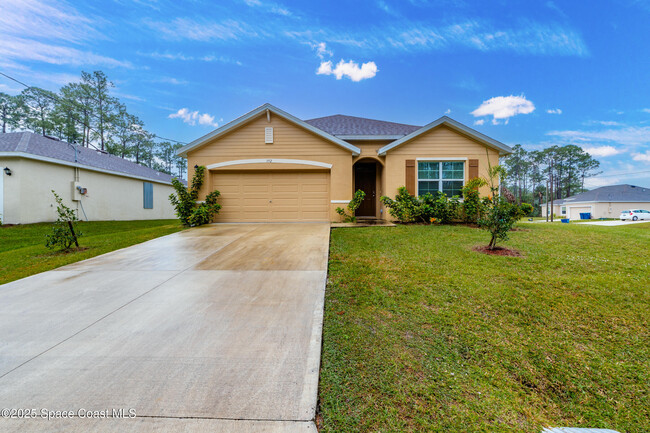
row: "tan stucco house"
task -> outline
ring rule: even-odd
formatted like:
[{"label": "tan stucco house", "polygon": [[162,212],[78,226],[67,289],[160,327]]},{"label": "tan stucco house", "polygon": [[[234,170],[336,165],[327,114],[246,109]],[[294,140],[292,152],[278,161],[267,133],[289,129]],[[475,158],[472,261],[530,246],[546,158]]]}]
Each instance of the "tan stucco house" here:
[{"label": "tan stucco house", "polygon": [[188,179],[192,178],[194,165],[205,165],[209,172],[201,194],[216,189],[221,192],[220,202],[223,207],[215,222],[311,221],[338,221],[340,217],[335,212],[336,207],[345,207],[357,189],[365,190],[366,198],[357,212],[357,216],[382,219],[390,218],[378,199],[383,195],[394,196],[400,186],[406,186],[413,195],[442,190],[450,196],[457,194],[466,181],[474,177],[487,176],[488,164],[499,164],[499,157],[511,153],[510,147],[445,116],[424,126],[418,126],[340,115],[318,118],[304,121],[270,104],[265,104],[181,148],[178,153],[188,159]]},{"label": "tan stucco house", "polygon": [[57,219],[56,206],[51,190],[55,190],[65,204],[76,211],[81,220],[117,220],[168,219],[177,217],[167,197],[173,192],[170,176],[119,157],[29,132],[0,133],[0,206],[0,218],[3,224],[22,224],[52,221]]},{"label": "tan stucco house", "polygon": [[[601,187],[566,198],[553,201],[553,214],[561,218],[580,219],[580,213],[590,213],[592,218],[619,218],[620,214],[623,210],[639,209],[650,210],[650,188],[626,184]],[[547,204],[543,204],[541,210],[542,215],[544,218],[552,205],[549,201]]]}]

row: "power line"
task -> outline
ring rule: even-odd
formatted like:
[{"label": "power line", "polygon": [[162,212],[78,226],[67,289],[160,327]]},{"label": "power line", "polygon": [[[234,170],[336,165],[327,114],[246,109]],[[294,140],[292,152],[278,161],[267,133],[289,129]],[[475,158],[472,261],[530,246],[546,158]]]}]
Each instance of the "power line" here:
[{"label": "power line", "polygon": [[599,176],[601,175],[586,177],[590,179],[595,178],[612,177],[623,176],[634,175],[644,173],[650,173],[650,170],[646,170],[642,171],[625,173],[617,173],[605,175]]},{"label": "power line", "polygon": [[[23,82],[1,71],[0,70],[0,75],[1,75],[29,89],[35,86],[30,86]],[[44,96],[61,104],[69,108],[79,108],[77,107],[72,107],[55,95],[51,96],[45,93]],[[149,133],[152,137],[157,138],[161,140],[169,141],[183,145],[185,145],[188,143],[164,137],[159,136],[153,133]],[[76,120],[90,130],[98,134],[100,133],[94,129],[80,119],[74,119]],[[102,117],[92,116],[98,119],[98,120],[103,121]],[[93,144],[89,142],[90,146]],[[93,145],[93,147],[97,147]]]}]

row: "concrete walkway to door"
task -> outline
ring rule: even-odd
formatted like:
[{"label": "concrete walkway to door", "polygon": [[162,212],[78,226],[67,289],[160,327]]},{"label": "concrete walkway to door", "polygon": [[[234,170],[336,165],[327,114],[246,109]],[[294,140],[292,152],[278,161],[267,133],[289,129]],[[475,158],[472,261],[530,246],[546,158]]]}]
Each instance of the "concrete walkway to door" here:
[{"label": "concrete walkway to door", "polygon": [[[125,431],[222,432],[315,432],[314,418],[316,405],[324,297],[329,241],[329,224],[220,224],[187,230],[0,286],[0,408],[38,410],[37,419],[0,419],[0,431],[121,432]],[[135,410],[136,418],[80,419],[78,411],[106,411],[111,418],[113,410]],[[74,411],[76,418],[47,420],[41,418],[42,411]]]}]

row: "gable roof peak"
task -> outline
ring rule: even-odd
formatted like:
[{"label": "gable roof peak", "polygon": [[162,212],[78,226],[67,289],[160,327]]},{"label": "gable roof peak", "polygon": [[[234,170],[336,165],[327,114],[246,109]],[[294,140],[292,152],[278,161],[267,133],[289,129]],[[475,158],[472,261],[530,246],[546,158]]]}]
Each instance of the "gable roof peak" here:
[{"label": "gable roof peak", "polygon": [[304,121],[286,112],[267,102],[230,122],[199,138],[193,141],[179,149],[176,154],[182,156],[187,156],[187,152],[203,145],[209,141],[223,135],[237,127],[253,119],[267,111],[271,112],[331,142],[352,152],[355,156],[360,154],[361,149],[334,136],[325,131],[315,127]]},{"label": "gable roof peak", "polygon": [[498,151],[500,155],[507,155],[512,153],[512,148],[477,131],[445,115],[407,135],[381,148],[377,151],[379,156],[384,156],[386,152],[411,140],[424,133],[443,125],[462,133],[489,147]]}]

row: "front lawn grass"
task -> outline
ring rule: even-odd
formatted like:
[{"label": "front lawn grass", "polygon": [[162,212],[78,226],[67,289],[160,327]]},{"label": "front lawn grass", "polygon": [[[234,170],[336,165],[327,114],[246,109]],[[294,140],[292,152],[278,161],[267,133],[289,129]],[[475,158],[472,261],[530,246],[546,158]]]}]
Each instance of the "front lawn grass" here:
[{"label": "front lawn grass", "polygon": [[525,257],[490,256],[471,251],[474,246],[488,243],[487,232],[463,226],[406,226],[332,229],[324,324],[322,365],[319,395],[321,432],[540,432],[544,426],[562,426],[608,428],[625,432],[650,432],[650,223],[616,227],[563,224],[519,224],[508,242],[500,244],[521,251]]},{"label": "front lawn grass", "polygon": [[10,226],[0,226],[0,285],[18,279],[92,257],[178,231],[184,229],[177,220],[139,220],[137,221],[106,221],[78,222],[78,230],[84,234],[79,239],[80,247],[86,249],[81,251],[63,252],[49,250],[45,246],[45,235],[51,232],[52,223],[44,223]]}]

